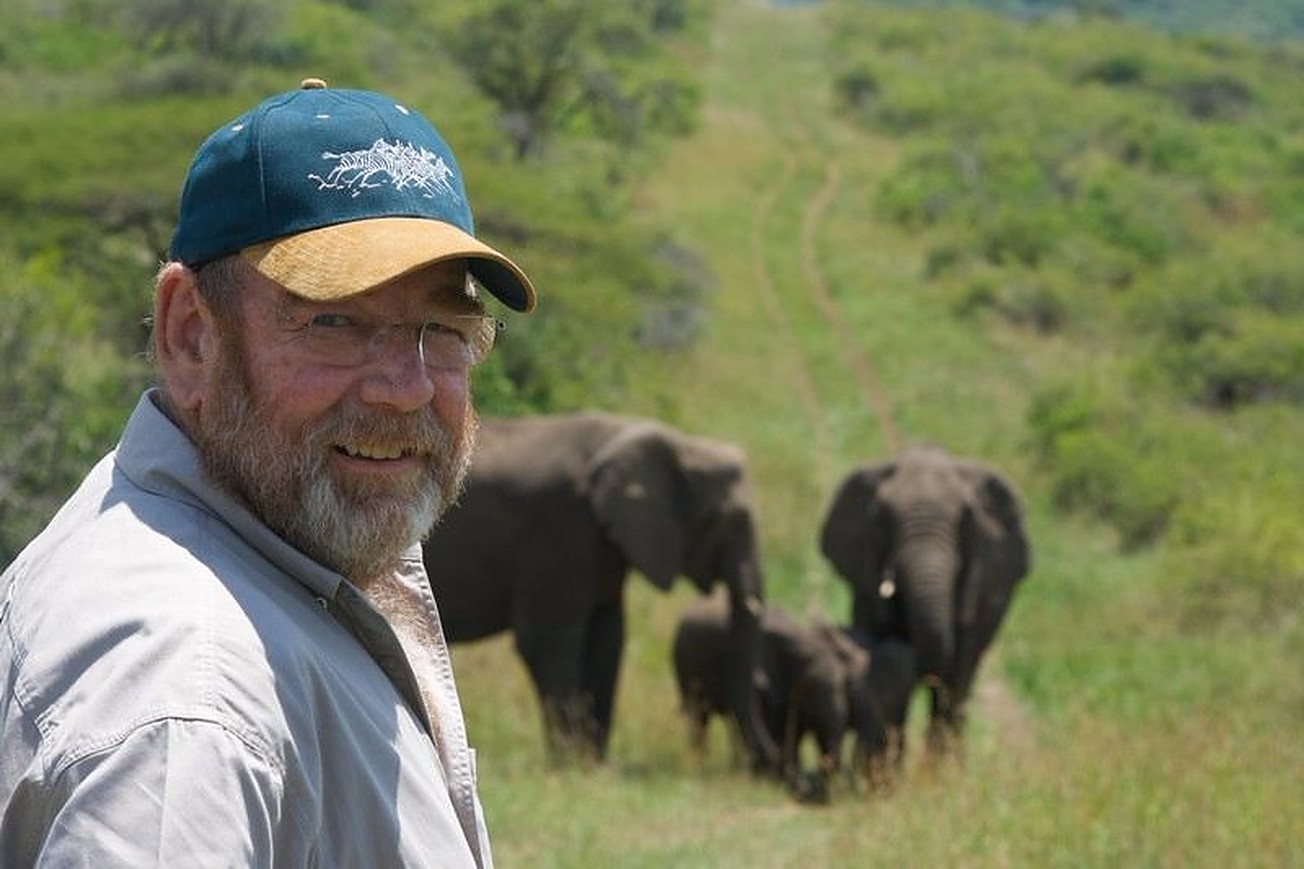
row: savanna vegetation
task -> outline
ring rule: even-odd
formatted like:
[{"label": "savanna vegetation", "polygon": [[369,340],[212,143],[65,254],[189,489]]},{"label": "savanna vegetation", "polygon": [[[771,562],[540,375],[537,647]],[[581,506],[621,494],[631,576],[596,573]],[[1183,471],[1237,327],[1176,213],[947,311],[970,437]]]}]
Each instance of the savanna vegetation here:
[{"label": "savanna vegetation", "polygon": [[1299,0],[1256,0],[1249,2],[1237,0],[1064,0],[880,0],[883,4],[907,8],[943,8],[949,6],[976,6],[1026,20],[1038,20],[1061,17],[1099,17],[1137,22],[1169,32],[1184,33],[1236,34],[1265,40],[1298,39],[1304,32],[1304,4]]},{"label": "savanna vegetation", "polygon": [[[1304,402],[1304,48],[1278,27],[1270,44],[1228,33],[1172,36],[1128,21],[1124,2],[1101,14],[1014,19],[954,4],[831,2],[787,6],[742,0],[416,2],[412,0],[63,1],[11,0],[0,45],[0,563],[7,563],[112,441],[149,374],[141,358],[151,274],[166,247],[179,180],[198,140],[224,118],[307,75],[399,94],[434,117],[457,148],[483,233],[519,256],[540,286],[540,310],[511,320],[499,353],[476,375],[482,409],[501,414],[593,407],[645,414],[744,445],[756,478],[770,595],[799,613],[846,617],[846,594],[814,546],[821,511],[841,474],[910,440],[933,440],[1001,467],[1025,494],[1035,562],[980,682],[966,765],[934,772],[912,763],[902,788],[882,798],[840,792],[828,808],[803,807],[731,767],[721,733],[704,768],[687,757],[667,661],[671,625],[691,593],[630,585],[631,625],[610,764],[599,770],[549,769],[528,684],[505,638],[454,650],[498,859],[503,866],[1073,865],[1290,865],[1303,834],[1304,470],[1298,445]],[[1183,15],[1219,7],[1212,2],[1175,4]],[[1287,3],[1236,4],[1277,14]]]}]

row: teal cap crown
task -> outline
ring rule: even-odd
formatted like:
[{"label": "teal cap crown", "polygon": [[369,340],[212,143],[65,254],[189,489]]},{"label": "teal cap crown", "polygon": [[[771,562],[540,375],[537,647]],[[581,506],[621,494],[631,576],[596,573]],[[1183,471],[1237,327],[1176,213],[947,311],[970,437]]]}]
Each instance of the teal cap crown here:
[{"label": "teal cap crown", "polygon": [[[384,95],[368,91],[326,88],[320,80],[308,79],[301,89],[272,96],[220,128],[205,140],[194,157],[181,194],[178,223],[170,245],[171,258],[194,267],[259,244],[349,222],[399,217],[435,221],[453,226],[474,241],[474,222],[458,164],[451,149],[429,121],[416,111]],[[465,255],[472,276],[503,302],[516,310],[529,310],[535,297],[527,277],[507,258],[477,240],[465,250],[431,249],[428,262]]]}]

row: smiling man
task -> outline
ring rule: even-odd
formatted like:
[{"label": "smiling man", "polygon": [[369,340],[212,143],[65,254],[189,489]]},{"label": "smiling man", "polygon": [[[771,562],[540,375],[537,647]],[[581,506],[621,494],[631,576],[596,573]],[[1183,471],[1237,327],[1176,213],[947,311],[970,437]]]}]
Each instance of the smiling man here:
[{"label": "smiling man", "polygon": [[186,179],[170,259],[157,274],[152,347],[160,385],[142,396],[118,444],[0,579],[0,853],[4,866],[489,866],[492,862],[459,701],[419,543],[459,491],[475,437],[468,373],[491,349],[498,321],[486,314],[481,288],[515,311],[532,309],[535,290],[514,262],[476,238],[459,167],[444,140],[419,113],[379,93],[333,89],[310,79],[300,89],[272,97],[218,130],[200,146]]}]

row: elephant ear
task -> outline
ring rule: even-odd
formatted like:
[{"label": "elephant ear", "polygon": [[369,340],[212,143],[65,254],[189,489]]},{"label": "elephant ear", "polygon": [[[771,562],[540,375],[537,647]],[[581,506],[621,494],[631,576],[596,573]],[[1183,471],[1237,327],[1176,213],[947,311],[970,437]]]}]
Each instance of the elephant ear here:
[{"label": "elephant ear", "polygon": [[977,542],[990,572],[990,579],[1000,584],[1012,585],[1026,575],[1030,566],[1029,546],[1024,527],[1020,502],[1012,486],[996,471],[975,462],[959,462],[958,466],[962,476],[972,484],[975,497],[974,531],[978,534]]},{"label": "elephant ear", "polygon": [[896,471],[895,461],[862,467],[847,476],[836,493],[822,526],[820,542],[821,551],[843,578],[852,584],[876,582],[886,560],[890,543],[885,515],[877,500],[877,489]]},{"label": "elephant ear", "polygon": [[688,543],[687,532],[690,508],[689,489],[674,440],[664,428],[650,424],[635,424],[607,444],[594,456],[587,470],[586,485],[588,495],[600,525],[633,566],[659,588],[667,590],[683,568]]}]

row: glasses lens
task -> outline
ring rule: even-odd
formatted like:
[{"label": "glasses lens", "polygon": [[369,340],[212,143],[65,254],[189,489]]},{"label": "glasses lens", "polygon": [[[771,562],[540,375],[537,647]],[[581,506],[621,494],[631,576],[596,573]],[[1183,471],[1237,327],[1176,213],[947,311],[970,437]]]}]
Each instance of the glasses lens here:
[{"label": "glasses lens", "polygon": [[343,366],[354,366],[366,363],[383,340],[373,330],[359,324],[344,320],[334,320],[327,318],[317,318],[297,329],[295,334],[304,350],[315,360],[327,364]]},{"label": "glasses lens", "polygon": [[469,315],[455,318],[452,323],[430,322],[423,325],[421,333],[421,345],[422,357],[429,368],[462,368],[475,366],[484,361],[494,345],[496,334],[501,326],[501,322],[490,316]]}]

